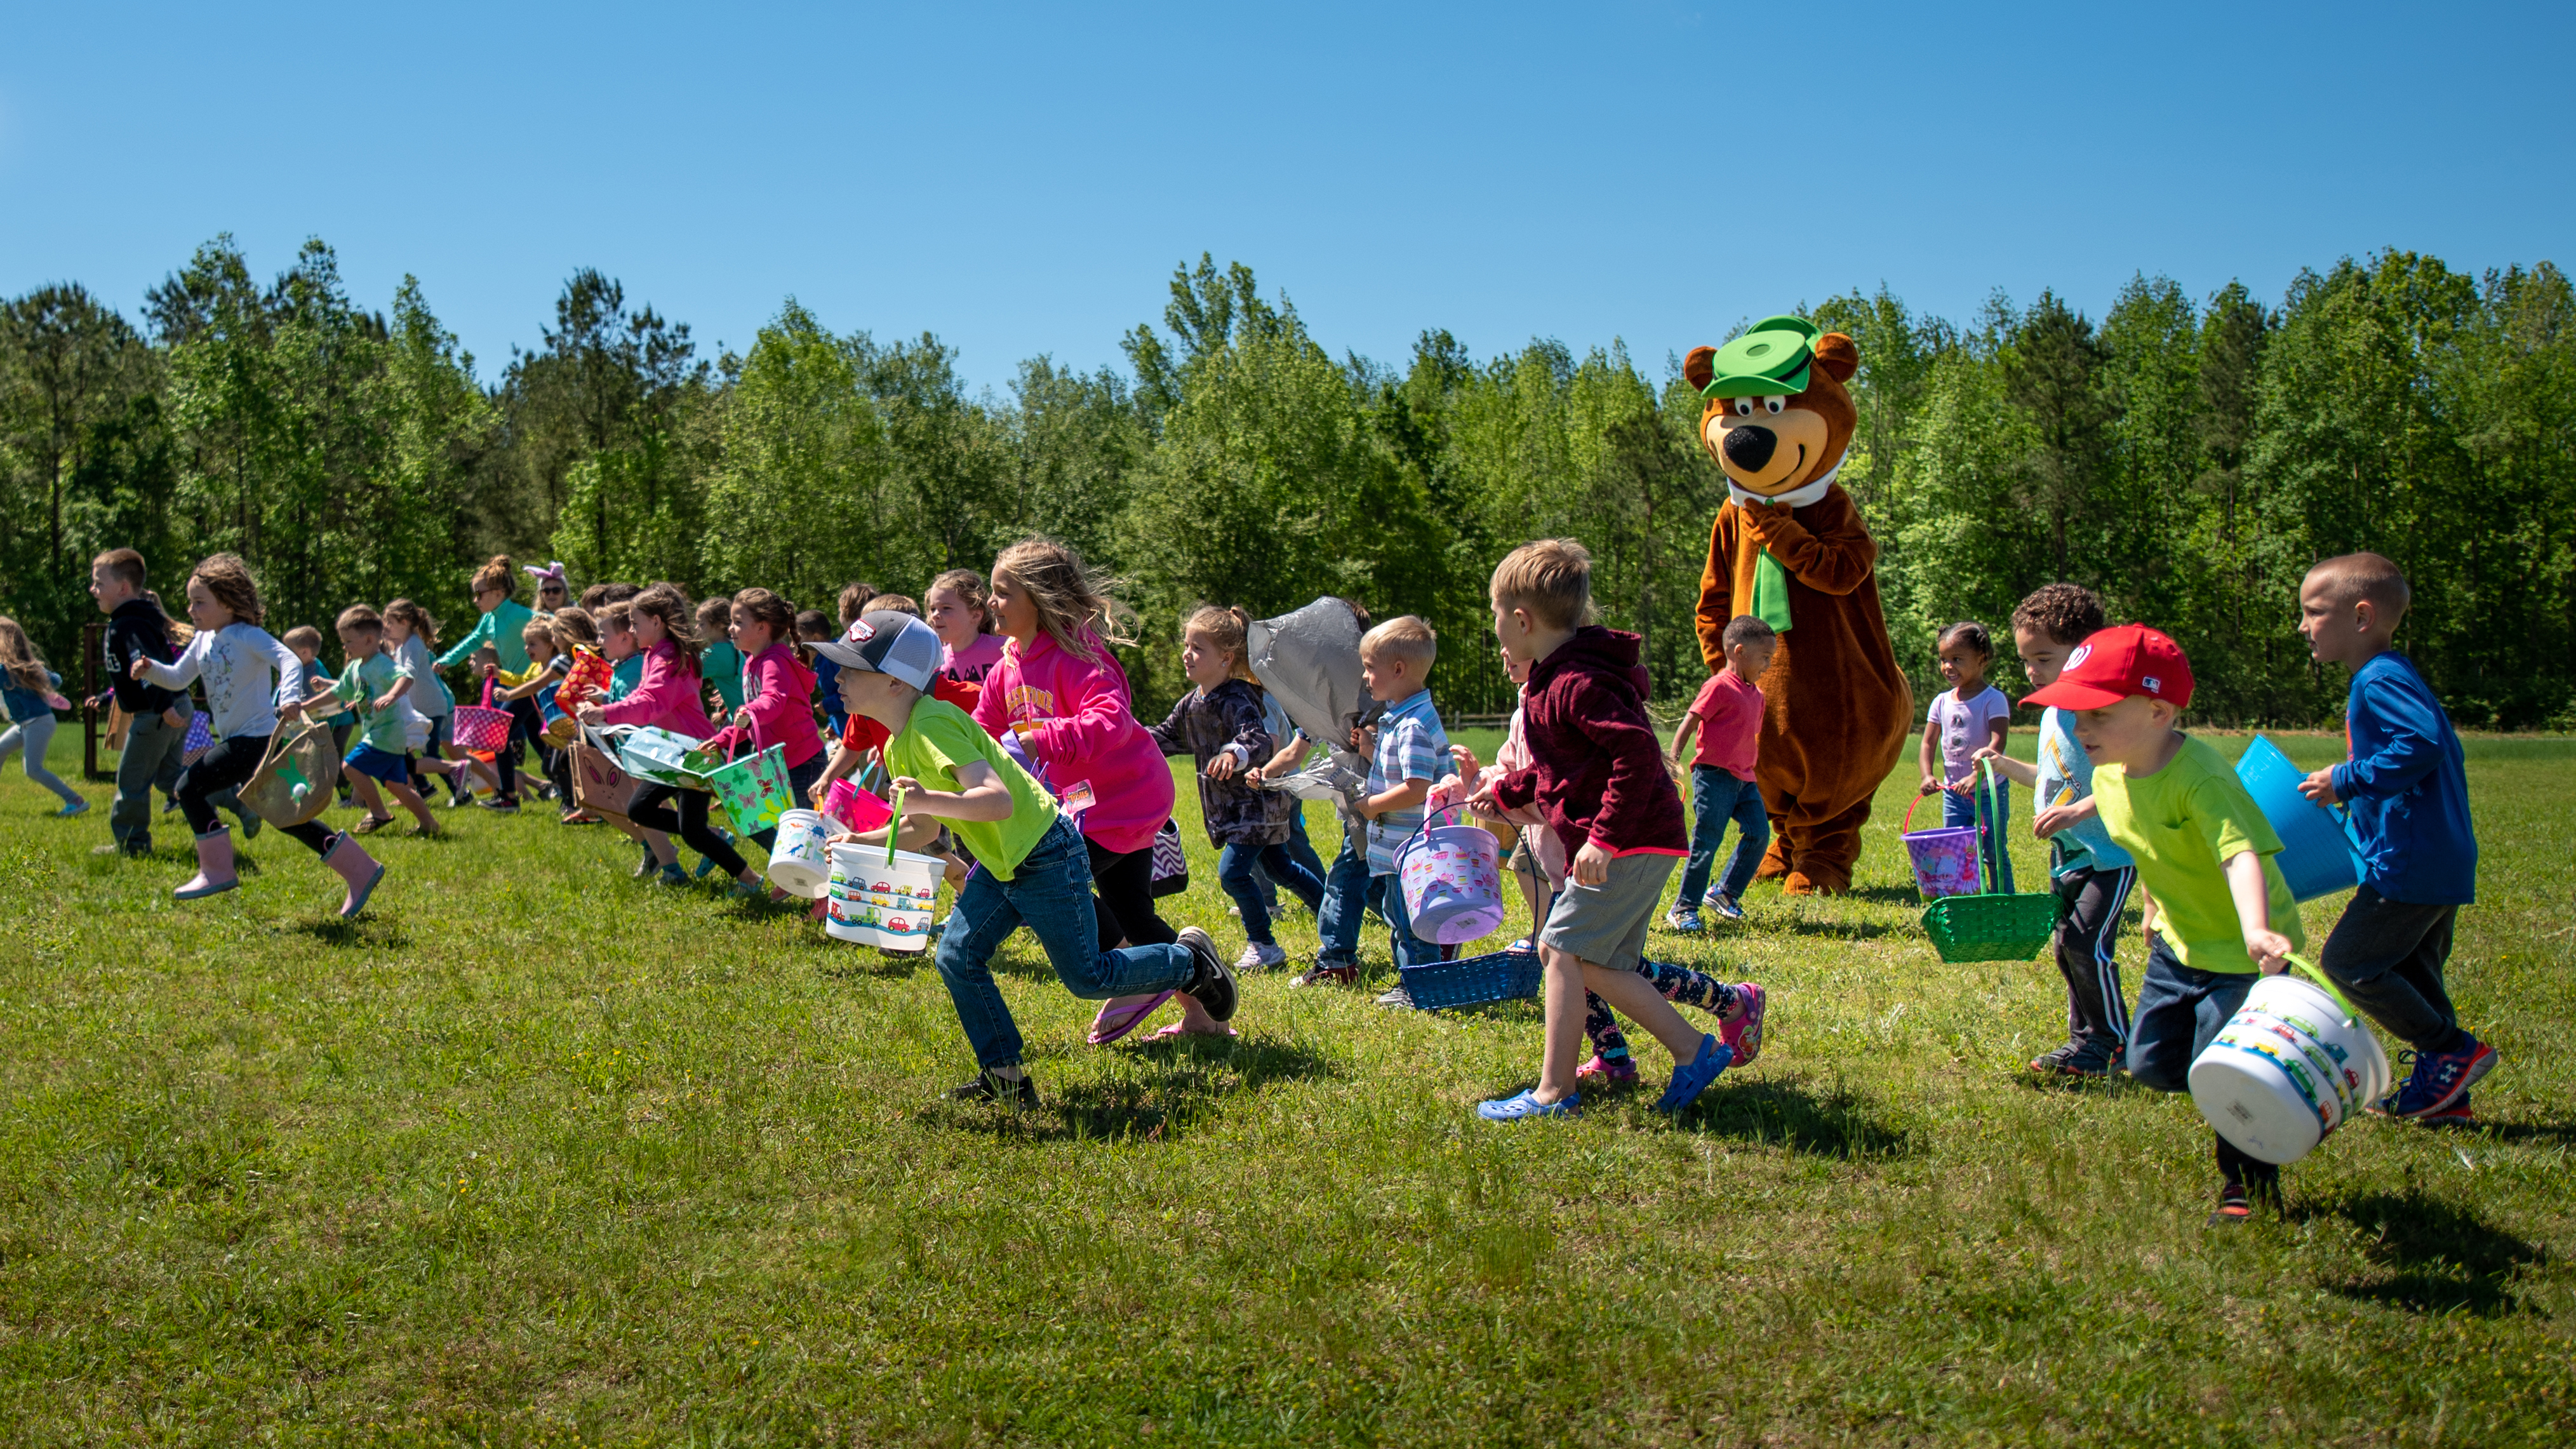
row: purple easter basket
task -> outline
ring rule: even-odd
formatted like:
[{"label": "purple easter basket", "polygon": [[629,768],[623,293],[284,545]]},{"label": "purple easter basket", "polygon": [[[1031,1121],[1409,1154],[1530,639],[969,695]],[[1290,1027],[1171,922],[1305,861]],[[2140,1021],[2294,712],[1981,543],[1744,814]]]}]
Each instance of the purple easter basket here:
[{"label": "purple easter basket", "polygon": [[1412,931],[1420,939],[1447,946],[1479,940],[1500,928],[1506,915],[1501,891],[1499,842],[1491,832],[1473,824],[1434,826],[1432,821],[1463,808],[1451,806],[1426,816],[1423,828],[1399,846],[1394,858]]}]

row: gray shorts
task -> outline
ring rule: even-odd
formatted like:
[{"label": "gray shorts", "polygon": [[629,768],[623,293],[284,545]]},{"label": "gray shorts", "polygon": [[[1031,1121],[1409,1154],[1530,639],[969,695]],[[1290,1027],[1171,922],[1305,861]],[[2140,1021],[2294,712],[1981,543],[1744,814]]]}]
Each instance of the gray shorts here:
[{"label": "gray shorts", "polygon": [[1543,874],[1529,844],[1529,830],[1548,828],[1542,827],[1523,828],[1510,852],[1506,863],[1509,870],[1516,874],[1538,876]]},{"label": "gray shorts", "polygon": [[1618,970],[1637,970],[1648,930],[1665,885],[1680,858],[1671,855],[1640,853],[1617,857],[1609,863],[1606,882],[1594,889],[1570,884],[1556,896],[1538,941],[1591,963]]}]

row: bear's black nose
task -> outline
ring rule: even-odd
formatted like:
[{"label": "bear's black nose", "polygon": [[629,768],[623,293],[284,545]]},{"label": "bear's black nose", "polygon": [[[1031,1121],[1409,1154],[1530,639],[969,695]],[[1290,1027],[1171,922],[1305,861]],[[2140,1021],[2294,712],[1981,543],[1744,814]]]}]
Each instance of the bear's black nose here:
[{"label": "bear's black nose", "polygon": [[1722,448],[1727,461],[1746,472],[1759,473],[1773,457],[1778,441],[1777,435],[1768,428],[1741,426],[1730,429],[1723,437]]}]

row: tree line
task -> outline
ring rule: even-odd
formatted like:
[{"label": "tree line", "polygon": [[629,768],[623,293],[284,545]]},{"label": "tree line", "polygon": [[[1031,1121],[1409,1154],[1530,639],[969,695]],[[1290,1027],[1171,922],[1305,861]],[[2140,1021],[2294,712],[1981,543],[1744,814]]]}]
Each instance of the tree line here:
[{"label": "tree line", "polygon": [[[1330,350],[1245,265],[1176,267],[1162,319],[1124,337],[1125,371],[1025,360],[1000,392],[969,389],[941,340],[835,332],[791,298],[744,352],[702,358],[689,331],[588,269],[567,280],[542,339],[485,381],[409,277],[381,313],[355,302],[319,240],[265,284],[230,237],[216,237],[125,317],[75,283],[42,286],[0,307],[0,602],[75,679],[89,557],[131,544],[170,586],[205,552],[237,550],[258,569],[280,628],[404,594],[463,621],[470,566],[492,553],[565,560],[575,581],[671,579],[695,596],[760,583],[822,608],[851,579],[907,592],[1030,531],[1056,535],[1123,580],[1142,642],[1125,653],[1145,710],[1179,692],[1176,621],[1201,600],[1273,614],[1325,593],[1430,619],[1445,642],[1434,691],[1452,714],[1509,708],[1482,607],[1491,562],[1527,537],[1570,534],[1594,549],[1601,613],[1644,636],[1659,703],[1685,700],[1704,676],[1691,621],[1710,520],[1726,489],[1695,439],[1701,405],[1669,358],[1656,381],[1616,343],[1579,353],[1552,339],[1479,361],[1445,331],[1425,330],[1401,366]],[[2314,558],[2367,547],[2395,557],[2416,587],[2402,640],[2466,725],[2511,728],[2576,725],[2576,296],[2552,264],[2467,275],[2423,254],[2390,252],[2300,275],[2276,306],[2234,285],[2198,301],[2166,278],[2136,278],[2097,321],[2050,293],[1954,323],[1857,291],[1799,310],[1859,343],[1859,430],[1841,476],[1881,541],[1880,584],[1901,660],[1928,697],[1935,629],[1958,617],[2000,625],[2028,589],[2063,578],[2101,591],[2113,617],[2162,625],[2193,655],[2202,720],[2316,725],[2338,719],[2342,684],[2309,663],[2293,629],[2297,580]]]}]

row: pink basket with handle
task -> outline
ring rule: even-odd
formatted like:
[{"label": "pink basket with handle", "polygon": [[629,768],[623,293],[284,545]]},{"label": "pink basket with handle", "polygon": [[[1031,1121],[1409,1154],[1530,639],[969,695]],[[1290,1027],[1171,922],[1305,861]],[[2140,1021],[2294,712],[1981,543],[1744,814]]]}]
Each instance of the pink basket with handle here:
[{"label": "pink basket with handle", "polygon": [[1500,928],[1506,915],[1501,891],[1499,842],[1491,832],[1472,824],[1432,825],[1443,814],[1455,815],[1462,807],[1454,806],[1427,815],[1423,828],[1398,848],[1395,862],[1414,936],[1443,946],[1479,940]]},{"label": "pink basket with handle", "polygon": [[494,680],[487,676],[484,681],[481,706],[461,705],[453,710],[451,739],[461,750],[497,753],[506,749],[510,740],[512,718],[508,710],[492,707]]},{"label": "pink basket with handle", "polygon": [[832,781],[820,813],[854,834],[875,830],[892,818],[891,807],[874,794],[861,789],[845,776]]},{"label": "pink basket with handle", "polygon": [[1900,829],[1921,893],[1926,899],[1978,894],[1981,890],[1979,870],[1979,832],[1974,826],[1946,827],[1916,832],[1909,830],[1914,808],[1929,796],[1918,795],[1908,808]]}]

